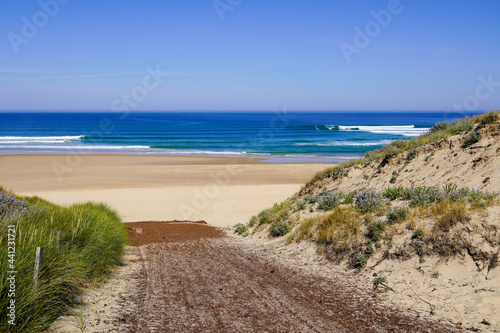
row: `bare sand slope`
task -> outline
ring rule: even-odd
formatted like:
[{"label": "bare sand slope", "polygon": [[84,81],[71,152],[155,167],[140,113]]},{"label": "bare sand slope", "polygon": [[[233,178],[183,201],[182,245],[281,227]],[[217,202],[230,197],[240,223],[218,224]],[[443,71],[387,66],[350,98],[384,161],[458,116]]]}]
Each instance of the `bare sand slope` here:
[{"label": "bare sand slope", "polygon": [[[438,250],[429,255],[419,257],[411,245],[414,230],[419,230],[432,235],[438,217],[415,214],[407,224],[401,224],[384,239],[387,245],[373,255],[365,268],[359,272],[353,270],[352,274],[363,278],[366,284],[374,280],[373,274],[385,277],[393,290],[387,293],[388,297],[402,306],[410,307],[422,314],[429,313],[440,318],[445,318],[459,328],[473,331],[500,332],[500,207],[496,205],[483,210],[469,212],[465,219],[456,225],[454,230],[442,234],[448,238],[450,246],[458,245],[459,252],[452,256]],[[307,185],[302,191],[302,195],[318,193],[325,190],[357,191],[370,188],[380,190],[390,186],[442,186],[448,183],[454,183],[459,187],[466,187],[488,191],[500,192],[500,120],[496,121],[478,130],[481,134],[481,140],[468,146],[463,146],[470,133],[463,133],[421,146],[411,151],[406,151],[385,159],[374,161],[368,165],[359,165],[345,169],[343,177],[322,179],[321,184]],[[303,220],[313,215],[304,210],[300,215]],[[482,261],[476,254],[489,259]],[[350,270],[344,265],[345,271]]]},{"label": "bare sand slope", "polygon": [[69,204],[87,201],[105,202],[118,211],[124,221],[163,220],[167,219],[190,220],[204,220],[214,225],[227,226],[240,222],[246,222],[250,216],[266,208],[274,202],[281,201],[299,190],[303,183],[318,171],[327,167],[322,164],[279,164],[261,163],[254,159],[210,157],[154,156],[134,155],[0,155],[0,185],[21,195],[36,195],[58,204]]},{"label": "bare sand slope", "polygon": [[[334,276],[324,277],[308,273],[295,266],[289,266],[271,259],[263,252],[253,251],[251,247],[241,245],[236,238],[225,237],[222,231],[202,223],[175,222],[161,223],[142,222],[127,224],[134,244],[139,246],[131,249],[135,257],[132,268],[125,266],[120,279],[127,281],[128,287],[111,291],[114,297],[103,297],[83,307],[80,323],[73,317],[61,318],[55,325],[55,332],[65,332],[79,326],[91,332],[432,332],[444,332],[448,330],[445,326],[406,314],[394,308],[380,306],[370,295],[346,281]],[[106,293],[110,288],[104,285],[101,289]]]}]

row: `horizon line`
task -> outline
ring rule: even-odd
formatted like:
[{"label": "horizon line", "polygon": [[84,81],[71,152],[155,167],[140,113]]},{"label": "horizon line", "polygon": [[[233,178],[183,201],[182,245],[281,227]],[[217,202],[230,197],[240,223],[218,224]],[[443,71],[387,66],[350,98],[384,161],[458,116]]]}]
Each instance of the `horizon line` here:
[{"label": "horizon line", "polygon": [[339,112],[413,112],[438,112],[461,113],[476,113],[485,112],[497,109],[471,110],[415,110],[361,110],[363,109],[355,110],[282,110],[277,109],[273,110],[257,110],[244,109],[240,110],[144,110],[122,111],[118,112],[109,110],[0,110],[0,113],[114,113],[118,114],[127,113],[180,113],[184,112],[195,113],[250,113],[267,112],[271,113],[276,111],[285,112],[315,112],[319,113],[328,112],[334,113]]}]

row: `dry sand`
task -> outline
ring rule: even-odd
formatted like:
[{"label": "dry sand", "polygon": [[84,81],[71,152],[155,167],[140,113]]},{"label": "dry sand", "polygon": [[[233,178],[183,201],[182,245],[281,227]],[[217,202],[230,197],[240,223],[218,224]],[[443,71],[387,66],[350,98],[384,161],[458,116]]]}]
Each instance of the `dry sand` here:
[{"label": "dry sand", "polygon": [[213,225],[220,226],[231,226],[240,222],[245,223],[250,216],[292,195],[318,171],[326,168],[325,164],[280,164],[262,163],[257,159],[212,157],[141,155],[1,155],[0,160],[0,186],[22,195],[35,195],[58,204],[68,205],[73,203],[89,201],[104,202],[117,210],[125,222],[165,220],[204,220]]},{"label": "dry sand", "polygon": [[116,271],[110,281],[103,286],[88,291],[82,298],[84,303],[75,311],[76,315],[61,317],[54,324],[50,333],[76,332],[80,329],[86,332],[416,332],[448,332],[449,329],[432,318],[418,318],[413,314],[408,314],[393,306],[380,306],[377,300],[370,297],[371,291],[354,285],[352,280],[341,278],[342,273],[324,276],[312,273],[302,262],[292,262],[288,266],[273,244],[266,246],[261,242],[246,242],[238,237],[225,237],[223,230],[198,222],[140,222],[127,224],[133,247],[128,247],[125,265]]},{"label": "dry sand", "polygon": [[[264,254],[268,260],[275,260],[283,266],[293,267],[314,276],[332,277],[344,281],[348,281],[359,288],[359,292],[364,293],[367,299],[373,299],[381,306],[398,311],[403,314],[412,315],[427,321],[438,321],[449,326],[451,331],[500,332],[500,309],[499,285],[500,269],[480,272],[472,260],[466,256],[444,261],[434,257],[421,263],[416,257],[406,261],[396,260],[385,260],[377,263],[377,258],[363,270],[349,268],[346,263],[335,263],[318,254],[316,245],[306,241],[288,244],[282,239],[268,239],[267,232],[261,231],[240,241],[239,246]],[[386,277],[386,285],[391,289],[381,286],[374,291],[373,284],[375,277]],[[412,332],[421,332],[416,327]]]}]

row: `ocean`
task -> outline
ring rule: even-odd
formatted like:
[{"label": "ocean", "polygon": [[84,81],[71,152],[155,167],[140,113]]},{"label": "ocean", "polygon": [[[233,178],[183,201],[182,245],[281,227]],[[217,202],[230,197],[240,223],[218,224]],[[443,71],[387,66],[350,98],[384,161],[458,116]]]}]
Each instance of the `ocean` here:
[{"label": "ocean", "polygon": [[80,154],[95,153],[193,155],[228,156],[265,158],[271,160],[299,160],[307,162],[337,162],[362,156],[367,151],[379,148],[397,139],[408,139],[424,133],[436,122],[447,121],[473,114],[469,113],[429,112],[296,112],[277,111],[273,112],[153,112],[120,113],[4,112],[0,113],[0,154],[51,153]]}]

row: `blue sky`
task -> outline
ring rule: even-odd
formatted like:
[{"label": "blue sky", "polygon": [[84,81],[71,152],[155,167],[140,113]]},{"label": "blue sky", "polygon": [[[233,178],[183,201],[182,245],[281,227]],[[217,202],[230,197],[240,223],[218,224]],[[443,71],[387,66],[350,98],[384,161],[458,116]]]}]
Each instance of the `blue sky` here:
[{"label": "blue sky", "polygon": [[[403,0],[399,1],[253,0],[128,1],[124,0],[36,0],[3,1],[0,16],[0,110],[109,110],[123,102],[124,96],[135,94],[129,107],[133,110],[257,110],[270,111],[274,109],[304,110],[416,110],[420,111],[458,109],[482,110],[500,108],[500,2],[496,0]],[[147,69],[161,71],[161,79],[154,82]],[[348,46],[356,52],[346,57],[340,45]],[[381,16],[380,22],[375,19],[373,12]],[[144,81],[149,82],[148,89],[144,89]]]}]

